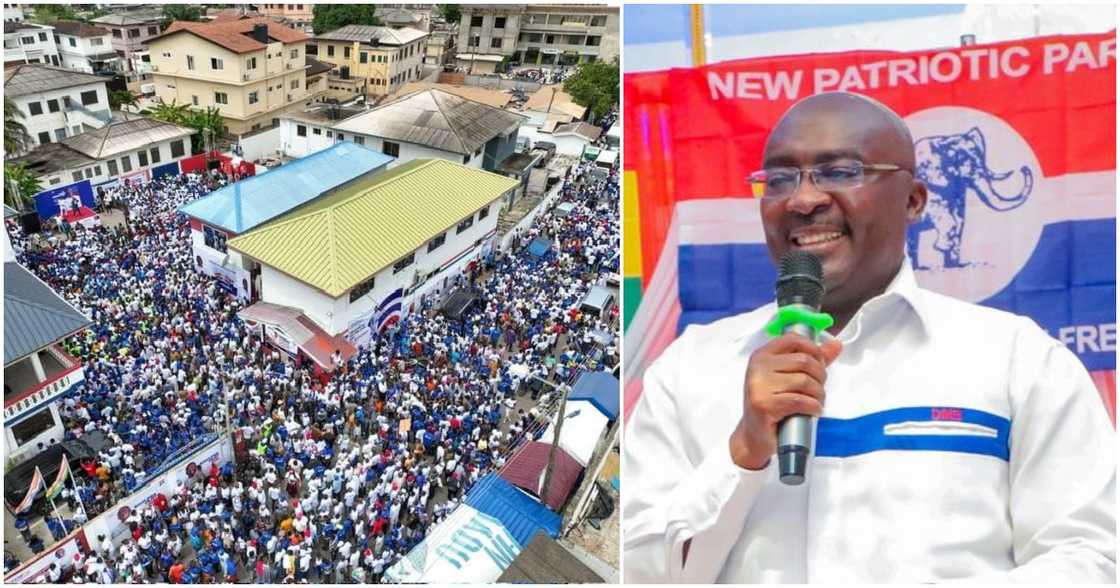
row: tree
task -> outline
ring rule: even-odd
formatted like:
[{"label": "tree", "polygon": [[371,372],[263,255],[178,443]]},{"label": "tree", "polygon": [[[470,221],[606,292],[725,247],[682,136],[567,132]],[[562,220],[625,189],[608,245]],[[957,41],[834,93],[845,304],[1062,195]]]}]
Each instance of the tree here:
[{"label": "tree", "polygon": [[180,4],[167,4],[163,6],[163,17],[170,22],[175,21],[194,21],[196,22],[201,20],[202,12],[200,7],[196,5]]},{"label": "tree", "polygon": [[438,4],[437,8],[442,18],[449,24],[459,22],[461,18],[461,9],[459,4]]},{"label": "tree", "polygon": [[376,15],[376,5],[370,4],[314,4],[313,9],[313,30],[315,34],[323,34],[351,24],[366,25],[380,25],[381,21]]},{"label": "tree", "polygon": [[179,105],[174,99],[170,105],[161,100],[151,111],[152,118],[174,124],[185,125],[190,112],[189,106],[185,104]]},{"label": "tree", "polygon": [[4,97],[4,149],[6,157],[20,154],[29,148],[32,144],[31,138],[25,126],[19,121],[27,117],[18,108],[11,99]]},{"label": "tree", "polygon": [[28,19],[29,21],[40,24],[48,24],[63,20],[79,20],[77,15],[73,8],[69,5],[61,4],[39,4],[33,6],[33,13]]},{"label": "tree", "polygon": [[4,172],[6,186],[4,199],[5,203],[18,211],[23,209],[25,205],[31,202],[33,197],[42,190],[39,179],[22,164],[16,165],[5,163]]},{"label": "tree", "polygon": [[125,106],[134,107],[134,108],[138,106],[138,97],[130,91],[126,90],[113,90],[109,92],[109,99],[111,110],[121,110]]},{"label": "tree", "polygon": [[216,140],[226,134],[226,125],[217,107],[209,107],[204,111],[191,111],[185,121],[185,125],[196,130],[196,135],[192,135],[192,153],[196,154],[213,147]]},{"label": "tree", "polygon": [[594,62],[582,64],[576,72],[564,82],[564,91],[571,95],[576,103],[591,109],[593,120],[597,119],[610,110],[612,106],[618,103],[620,95],[620,80],[618,63]]}]

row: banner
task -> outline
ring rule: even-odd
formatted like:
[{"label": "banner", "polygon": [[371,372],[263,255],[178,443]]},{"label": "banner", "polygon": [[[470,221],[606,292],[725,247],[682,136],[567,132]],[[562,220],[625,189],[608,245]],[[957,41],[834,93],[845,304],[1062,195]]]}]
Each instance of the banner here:
[{"label": "banner", "polygon": [[228,254],[223,256],[207,247],[195,244],[193,248],[197,268],[202,272],[214,278],[218,285],[226,291],[237,296],[243,300],[248,300],[250,296],[250,274],[247,270],[231,265],[223,265],[223,258],[228,258]]},{"label": "banner", "polygon": [[45,482],[42,474],[38,467],[36,467],[30,484],[27,492],[24,498],[12,511],[16,514],[23,513],[31,507],[34,501],[43,490],[45,486]]},{"label": "banner", "polygon": [[41,218],[45,221],[59,214],[64,210],[70,210],[74,204],[91,209],[96,208],[96,202],[94,198],[94,193],[89,180],[83,180],[79,182],[42,191],[34,197],[36,210]]},{"label": "banner", "polygon": [[164,176],[173,175],[179,175],[179,162],[172,162],[167,164],[151,168],[151,174],[153,179],[158,179]]},{"label": "banner", "polygon": [[69,462],[66,455],[63,455],[61,459],[62,463],[59,471],[54,481],[46,491],[46,495],[48,499],[53,499],[61,492],[65,485],[66,479],[70,472]]},{"label": "banner", "polygon": [[761,166],[762,148],[770,130],[793,102],[813,94],[839,90],[861,93],[881,101],[905,119],[914,137],[920,177],[931,188],[925,214],[908,232],[909,254],[920,285],[961,299],[1027,316],[1075,352],[1088,368],[1114,418],[1115,411],[1116,79],[1114,34],[1042,37],[1002,43],[903,53],[875,51],[756,58],[626,76],[625,143],[626,232],[624,242],[626,319],[626,412],[637,400],[645,367],[687,326],[751,310],[771,300],[775,271],[767,253],[757,206],[745,178]]},{"label": "banner", "polygon": [[460,504],[446,519],[434,526],[424,540],[385,572],[385,581],[392,583],[468,583],[479,584],[495,582],[521,551],[521,546],[498,520],[465,504]]},{"label": "banner", "polygon": [[347,330],[346,339],[356,347],[369,345],[375,335],[380,334],[383,330],[401,319],[402,315],[403,288],[398,288],[387,295],[378,305],[349,324]]}]

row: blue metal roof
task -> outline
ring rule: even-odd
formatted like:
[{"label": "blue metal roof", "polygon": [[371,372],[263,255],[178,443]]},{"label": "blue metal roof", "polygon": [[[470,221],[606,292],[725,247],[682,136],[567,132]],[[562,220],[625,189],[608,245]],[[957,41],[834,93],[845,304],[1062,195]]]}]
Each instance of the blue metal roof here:
[{"label": "blue metal roof", "polygon": [[596,371],[594,372],[584,372],[578,379],[569,395],[567,400],[584,400],[590,402],[612,421],[618,418],[619,410],[619,380],[610,373],[605,371]]},{"label": "blue metal roof", "polygon": [[4,305],[3,320],[4,342],[4,365],[6,366],[90,325],[91,321],[27,269],[13,261],[4,263]]},{"label": "blue metal roof", "polygon": [[314,199],[325,192],[390,163],[394,158],[350,142],[340,142],[330,147],[260,175],[241,180],[218,190],[209,195],[179,207],[179,211],[207,223],[240,234],[281,215]]},{"label": "blue metal roof", "polygon": [[529,253],[537,257],[542,257],[550,250],[552,243],[550,240],[544,237],[538,237],[531,242],[528,246]]},{"label": "blue metal roof", "polygon": [[561,523],[561,517],[530,496],[501,478],[493,472],[480,479],[469,491],[465,500],[466,504],[499,520],[506,529],[524,549],[529,544],[538,530],[544,531],[552,538],[558,537]]}]

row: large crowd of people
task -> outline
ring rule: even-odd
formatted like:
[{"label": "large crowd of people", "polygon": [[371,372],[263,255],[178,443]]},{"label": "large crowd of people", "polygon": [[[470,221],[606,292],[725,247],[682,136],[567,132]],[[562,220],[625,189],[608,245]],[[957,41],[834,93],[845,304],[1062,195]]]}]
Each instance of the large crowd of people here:
[{"label": "large crowd of people", "polygon": [[[93,326],[63,344],[85,367],[85,385],[60,405],[68,439],[101,431],[109,445],[76,473],[78,492],[66,494],[74,510],[92,518],[142,486],[151,476],[205,442],[237,429],[249,451],[234,465],[202,467],[188,482],[133,511],[126,522],[131,532],[120,545],[105,537],[90,538],[92,552],[55,565],[43,579],[83,582],[374,582],[455,507],[477,478],[499,468],[524,439],[541,436],[559,400],[551,383],[572,382],[580,369],[612,369],[618,362],[616,343],[597,345],[593,331],[615,332],[617,309],[601,317],[579,309],[584,294],[607,274],[618,272],[619,199],[617,174],[594,174],[592,162],[574,163],[554,204],[575,203],[571,213],[545,212],[504,251],[496,251],[458,278],[456,286],[475,290],[480,301],[458,321],[438,312],[439,299],[424,299],[417,308],[325,378],[286,360],[236,315],[246,304],[193,266],[189,223],[175,208],[211,191],[214,179],[186,174],[118,188],[109,194],[116,206],[127,209],[127,223],[113,228],[75,229],[68,240],[49,248],[33,247],[10,231],[21,262],[93,320]],[[524,245],[541,235],[555,244],[544,256],[530,253]]]}]

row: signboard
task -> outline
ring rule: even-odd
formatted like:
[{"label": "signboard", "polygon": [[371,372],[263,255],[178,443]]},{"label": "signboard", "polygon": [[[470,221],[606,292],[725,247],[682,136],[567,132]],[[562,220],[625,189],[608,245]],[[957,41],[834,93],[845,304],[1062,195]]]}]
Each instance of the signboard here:
[{"label": "signboard", "polygon": [[4,575],[4,584],[30,584],[46,582],[44,575],[48,573],[51,564],[54,563],[63,568],[73,565],[74,555],[87,552],[83,530],[79,529],[69,535],[50,549],[41,553],[21,566]]},{"label": "signboard", "polygon": [[164,176],[173,175],[179,175],[179,166],[178,162],[172,162],[167,164],[152,168],[151,171],[153,179],[158,179]]},{"label": "signboard", "polygon": [[92,209],[96,207],[93,189],[89,180],[84,180],[79,182],[42,191],[34,197],[36,210],[43,220],[47,220],[59,214],[64,210],[69,210],[76,204],[80,207],[86,207]]},{"label": "signboard", "polygon": [[470,583],[479,584],[496,582],[504,570],[510,566],[521,550],[520,545],[498,520],[465,504],[460,504],[450,516],[434,528],[426,538],[395,565],[386,570],[385,577],[387,581],[395,583]]},{"label": "signboard", "polygon": [[140,185],[147,184],[150,180],[150,175],[149,170],[145,169],[127,174],[122,174],[120,177],[122,183],[126,183],[132,185]]},{"label": "signboard", "polygon": [[202,272],[213,277],[221,288],[245,300],[250,299],[250,275],[247,270],[235,266],[222,264],[222,257],[203,246],[196,244],[193,248],[196,267]]},{"label": "signboard", "polygon": [[266,340],[281,349],[294,356],[298,353],[298,345],[282,330],[272,325],[264,324],[264,331]]}]

